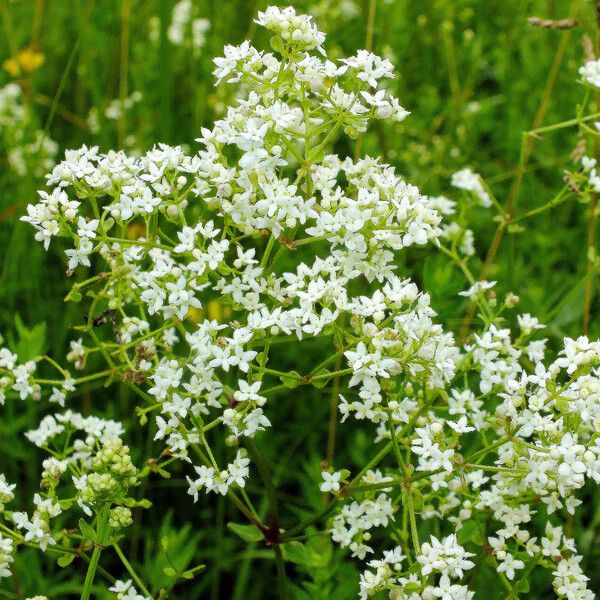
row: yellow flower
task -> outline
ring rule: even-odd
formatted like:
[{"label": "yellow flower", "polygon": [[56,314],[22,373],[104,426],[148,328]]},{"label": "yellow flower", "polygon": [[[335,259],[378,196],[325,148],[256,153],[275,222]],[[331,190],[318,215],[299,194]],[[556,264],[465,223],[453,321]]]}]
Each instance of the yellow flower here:
[{"label": "yellow flower", "polygon": [[3,67],[11,76],[16,77],[25,73],[30,73],[38,69],[45,62],[45,55],[42,53],[30,47],[26,47],[19,51],[16,56],[14,56],[4,61]]},{"label": "yellow flower", "polygon": [[4,70],[6,70],[12,77],[16,77],[20,74],[21,70],[18,62],[16,58],[11,58],[4,61],[3,66]]}]

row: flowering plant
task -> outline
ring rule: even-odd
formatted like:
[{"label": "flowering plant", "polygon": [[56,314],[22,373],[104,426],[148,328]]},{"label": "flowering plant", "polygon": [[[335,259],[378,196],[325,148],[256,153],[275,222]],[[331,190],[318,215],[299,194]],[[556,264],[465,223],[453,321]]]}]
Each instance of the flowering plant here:
[{"label": "flowering plant", "polygon": [[[15,548],[23,543],[58,552],[65,564],[79,554],[89,562],[81,599],[89,598],[105,547],[113,548],[131,579],[109,583],[117,598],[162,597],[150,590],[119,548],[136,508],[151,508],[135,491],[147,478],[183,473],[191,504],[207,493],[227,497],[248,524],[232,523],[231,530],[247,542],[266,544],[276,560],[280,597],[287,597],[285,562],[305,563],[311,529],[318,524],[353,558],[365,562],[357,591],[362,599],[386,590],[393,599],[473,598],[468,575],[475,566],[492,567],[511,598],[526,590],[528,573],[539,567],[548,572],[558,598],[592,599],[567,522],[582,502],[577,496],[587,481],[600,482],[600,342],[567,338],[556,356],[547,356],[541,323],[529,314],[519,315],[516,332],[503,321],[519,300],[512,294],[500,302],[493,292],[495,281],[476,281],[466,263],[472,252],[472,231],[442,220],[455,211],[452,200],[427,197],[377,157],[341,157],[330,150],[338,135],[359,138],[375,118],[401,121],[409,114],[384,86],[393,76],[393,64],[365,50],[336,62],[325,55],[325,37],[308,16],[271,6],[255,21],[272,33],[270,53],[245,43],[227,47],[214,64],[216,81],[239,85],[241,97],[211,129],[202,129],[196,155],[161,143],[141,157],[86,147],[70,151],[47,177],[47,188],[23,219],[35,228],[35,239],[46,247],[67,239],[67,276],[76,278],[66,299],[85,306],[86,319],[68,353],[69,369],[45,356],[21,364],[7,348],[0,350],[0,394],[47,400],[61,407],[26,438],[47,453],[33,513],[11,511],[14,485],[2,480],[1,576],[7,576]],[[327,392],[332,399],[332,424],[356,418],[370,437],[370,458],[360,465],[339,464],[331,451],[314,486],[325,494],[324,507],[295,522],[283,513],[270,465],[257,442],[276,426],[270,404],[293,404],[307,387]],[[402,274],[402,253],[429,244],[463,270],[470,287],[461,294],[478,308],[482,327],[464,344],[438,323],[429,295]],[[149,438],[148,451],[136,467],[125,442],[133,435],[116,421],[64,410],[77,389],[97,381],[114,390],[118,381],[135,393],[138,420]],[[453,183],[488,208],[495,200],[478,175],[467,169],[454,174]],[[292,343],[308,350],[315,341],[321,351],[305,373],[289,367],[280,348]],[[263,481],[268,507],[262,511],[247,488],[254,474]],[[37,376],[38,363],[46,361],[57,371],[54,379]],[[75,538],[57,524],[60,514],[79,528]],[[227,452],[216,455],[214,441],[224,439]],[[197,575],[198,567],[181,574],[183,579]]]}]

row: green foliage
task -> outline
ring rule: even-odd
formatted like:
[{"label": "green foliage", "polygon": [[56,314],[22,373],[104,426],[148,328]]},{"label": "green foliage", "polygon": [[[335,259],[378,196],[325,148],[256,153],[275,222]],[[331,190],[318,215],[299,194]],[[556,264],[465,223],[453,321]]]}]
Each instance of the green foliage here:
[{"label": "green foliage", "polygon": [[18,312],[14,318],[15,329],[18,337],[16,340],[10,336],[9,341],[10,345],[21,361],[25,362],[43,354],[47,347],[46,336],[46,323],[39,323],[31,328],[25,326]]}]

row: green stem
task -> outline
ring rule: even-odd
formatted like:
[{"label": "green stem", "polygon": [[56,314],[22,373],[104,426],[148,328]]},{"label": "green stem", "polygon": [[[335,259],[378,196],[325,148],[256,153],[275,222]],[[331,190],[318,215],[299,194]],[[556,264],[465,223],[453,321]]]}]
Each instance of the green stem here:
[{"label": "green stem", "polygon": [[370,52],[373,46],[373,37],[375,21],[376,5],[377,4],[376,0],[370,0],[369,3],[367,23],[367,27],[365,43],[365,49]]},{"label": "green stem", "polygon": [[270,467],[267,461],[252,439],[248,439],[247,446],[252,454],[260,476],[263,481],[269,506],[269,511],[272,522],[278,527],[279,515],[277,497],[277,493],[271,473]]},{"label": "green stem", "polygon": [[158,248],[170,251],[174,249],[169,246],[149,241],[137,239],[115,238],[116,237],[99,236],[99,239],[102,241],[128,245],[132,245],[148,247],[153,248]]},{"label": "green stem", "polygon": [[89,600],[91,592],[93,582],[98,565],[99,560],[101,551],[101,547],[99,545],[95,545],[93,553],[89,563],[80,600]]},{"label": "green stem", "polygon": [[118,556],[135,583],[145,596],[150,597],[152,596],[145,586],[120,548],[116,542],[113,545],[113,546]]},{"label": "green stem", "polygon": [[263,255],[261,260],[260,265],[263,269],[266,267],[267,263],[275,242],[275,237],[272,233],[266,245],[265,251]]},{"label": "green stem", "polygon": [[569,186],[564,186],[561,190],[553,199],[546,203],[540,206],[530,210],[522,214],[517,218],[513,219],[513,223],[529,218],[552,207],[556,206],[564,201],[568,198],[568,194],[570,190]]},{"label": "green stem", "polygon": [[402,457],[398,444],[396,430],[391,413],[389,413],[388,418],[388,425],[391,437],[394,453],[396,457],[398,465],[404,477],[408,476],[407,470]]},{"label": "green stem", "polygon": [[286,600],[288,596],[287,591],[287,581],[285,571],[285,565],[283,555],[281,549],[279,545],[276,545],[274,551],[275,549],[275,558],[277,570],[277,577],[279,594],[280,600]]},{"label": "green stem", "polygon": [[329,379],[335,377],[347,375],[352,373],[355,371],[351,368],[350,368],[340,370],[312,376],[309,376],[310,381],[316,381],[324,379]]},{"label": "green stem", "polygon": [[407,506],[409,515],[409,519],[411,532],[411,536],[415,552],[415,559],[420,553],[420,545],[417,526],[416,523],[416,519],[412,494],[412,490],[409,488],[406,493]]}]

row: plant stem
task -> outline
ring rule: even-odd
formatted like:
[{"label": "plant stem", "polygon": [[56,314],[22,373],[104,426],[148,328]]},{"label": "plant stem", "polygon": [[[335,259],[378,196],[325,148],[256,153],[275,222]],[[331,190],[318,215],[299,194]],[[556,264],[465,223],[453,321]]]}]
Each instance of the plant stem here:
[{"label": "plant stem", "polygon": [[369,0],[369,4],[367,22],[367,26],[365,44],[365,49],[370,52],[373,46],[373,39],[375,20],[375,16],[376,10],[377,0]]},{"label": "plant stem", "polygon": [[390,432],[394,453],[396,457],[398,465],[404,477],[408,476],[407,470],[402,457],[398,444],[396,429],[391,413],[389,413],[388,418],[388,427]]},{"label": "plant stem", "polygon": [[[565,52],[568,46],[571,30],[564,30],[562,34],[551,68],[541,101],[533,123],[533,130],[538,132],[548,110],[556,81]],[[520,156],[515,178],[509,192],[506,204],[506,211],[511,218],[514,216],[528,162],[534,147],[534,137],[525,132],[522,138]],[[479,276],[479,280],[485,280],[490,271],[506,229],[506,222],[502,221],[498,226],[491,243]],[[458,338],[460,342],[466,337],[475,312],[475,304],[470,306],[461,326]],[[574,0],[571,6],[570,16],[576,15],[582,0]]]},{"label": "plant stem", "polygon": [[129,44],[131,5],[131,0],[122,0],[121,13],[120,59],[119,70],[119,91],[120,113],[118,123],[118,147],[122,148],[124,143],[126,131],[126,110],[124,106],[128,91]]},{"label": "plant stem", "polygon": [[135,583],[138,587],[147,597],[151,597],[151,595],[125,556],[116,541],[113,546],[118,556]]},{"label": "plant stem", "polygon": [[275,558],[277,570],[277,574],[278,588],[280,600],[286,600],[288,596],[287,593],[287,581],[285,571],[285,564],[281,548],[278,544],[274,549],[275,553]]},{"label": "plant stem", "polygon": [[275,242],[275,237],[272,233],[268,241],[263,255],[261,260],[260,265],[263,269],[266,267],[267,263]]},{"label": "plant stem", "polygon": [[[326,460],[329,465],[333,464],[335,441],[337,422],[337,412],[339,400],[340,386],[340,377],[339,375],[334,378],[332,387],[330,412],[328,430],[327,445]],[[337,356],[334,368],[335,372],[341,370],[341,356]]]},{"label": "plant stem", "polygon": [[411,536],[415,553],[415,559],[420,553],[420,545],[417,526],[416,523],[416,519],[412,494],[412,490],[410,488],[406,490],[406,498],[411,532]]},{"label": "plant stem", "polygon": [[47,136],[58,108],[58,107],[62,93],[66,85],[68,76],[70,72],[82,38],[83,30],[81,30],[72,48],[60,81],[57,91],[52,102],[51,108],[44,126],[44,132]]},{"label": "plant stem", "polygon": [[97,543],[94,547],[94,550],[89,563],[84,583],[84,585],[80,599],[83,600],[89,600],[92,586],[95,575],[98,565],[100,555],[101,551],[101,547]]}]

